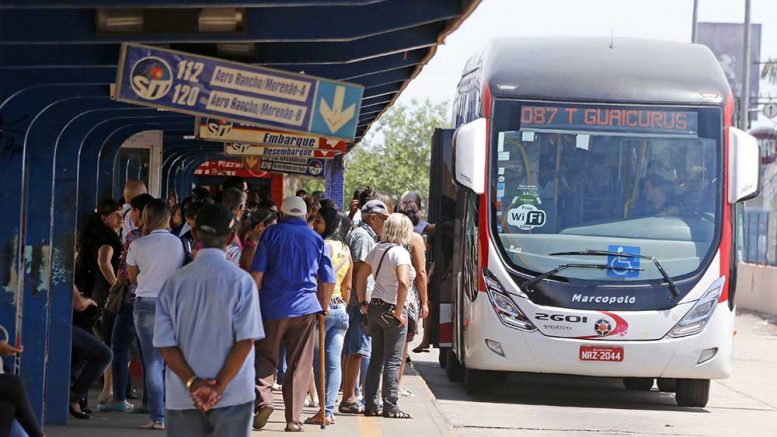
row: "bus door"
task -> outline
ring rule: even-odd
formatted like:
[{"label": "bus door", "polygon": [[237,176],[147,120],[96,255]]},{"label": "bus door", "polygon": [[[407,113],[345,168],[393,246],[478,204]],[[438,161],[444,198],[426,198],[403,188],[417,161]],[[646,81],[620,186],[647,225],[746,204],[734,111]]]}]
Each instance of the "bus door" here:
[{"label": "bus door", "polygon": [[434,308],[430,315],[431,320],[426,329],[431,329],[431,343],[438,348],[450,348],[452,344],[452,305],[456,282],[452,272],[454,229],[456,214],[456,190],[453,180],[453,158],[452,149],[453,129],[435,129],[432,140],[431,155],[429,209],[428,221],[436,225],[436,230],[428,239],[431,247],[428,258],[431,265],[428,285],[429,299]]}]

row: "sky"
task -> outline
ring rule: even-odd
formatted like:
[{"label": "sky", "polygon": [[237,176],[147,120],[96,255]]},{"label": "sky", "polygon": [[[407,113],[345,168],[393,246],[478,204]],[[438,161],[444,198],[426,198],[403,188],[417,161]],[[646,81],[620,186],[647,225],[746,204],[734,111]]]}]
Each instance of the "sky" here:
[{"label": "sky", "polygon": [[[455,32],[448,36],[443,45],[439,46],[436,54],[404,91],[398,100],[399,104],[428,99],[435,103],[452,101],[461,72],[468,58],[485,46],[490,39],[501,37],[562,35],[571,36],[597,36],[634,37],[691,42],[692,0],[482,0],[478,7]],[[765,60],[770,57],[777,59],[777,0],[752,0],[751,21],[762,25],[761,58]],[[698,18],[700,22],[744,22],[744,0],[699,0]],[[777,87],[761,83],[761,95],[772,95],[777,102]],[[761,116],[752,125],[777,125]]]}]

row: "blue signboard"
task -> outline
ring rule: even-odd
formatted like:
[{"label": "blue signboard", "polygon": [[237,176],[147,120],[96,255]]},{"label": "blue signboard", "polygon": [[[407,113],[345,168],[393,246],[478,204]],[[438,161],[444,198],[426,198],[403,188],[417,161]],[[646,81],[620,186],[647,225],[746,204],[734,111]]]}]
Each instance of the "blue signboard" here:
[{"label": "blue signboard", "polygon": [[[607,270],[607,275],[611,277],[626,278],[634,278],[639,276],[640,272],[639,270],[630,270],[632,269],[640,269],[640,258],[621,256],[608,256],[607,261],[607,265],[612,268]],[[608,245],[608,251],[611,252],[635,255],[640,255],[640,248],[635,246]]]},{"label": "blue signboard", "polygon": [[642,133],[671,135],[698,136],[698,114],[693,111],[684,111],[628,107],[569,105],[558,106],[548,105],[537,106],[531,105],[524,105],[521,109],[520,119],[521,127],[525,129],[552,129],[586,131],[617,131],[629,133]]},{"label": "blue signboard", "polygon": [[123,44],[116,83],[116,100],[196,115],[217,118],[224,118],[266,127],[278,128],[287,131],[306,132],[352,141],[355,136],[364,86],[233,62],[192,54],[134,44]]}]

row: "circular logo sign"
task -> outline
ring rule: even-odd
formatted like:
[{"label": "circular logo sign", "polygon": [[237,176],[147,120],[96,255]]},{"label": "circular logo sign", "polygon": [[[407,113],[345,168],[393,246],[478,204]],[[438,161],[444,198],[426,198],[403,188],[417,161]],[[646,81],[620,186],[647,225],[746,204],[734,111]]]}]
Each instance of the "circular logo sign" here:
[{"label": "circular logo sign", "polygon": [[596,322],[594,327],[597,334],[601,336],[606,336],[612,331],[612,327],[609,321],[605,319],[601,319]]},{"label": "circular logo sign", "polygon": [[173,80],[172,70],[168,64],[162,59],[155,57],[147,57],[140,60],[134,65],[130,74],[131,85],[134,92],[140,97],[147,100],[157,100],[163,97],[168,93],[172,86]]},{"label": "circular logo sign", "polygon": [[311,175],[316,176],[320,175],[323,171],[323,165],[321,161],[319,160],[311,160],[308,164],[307,169],[308,167],[308,171]]}]

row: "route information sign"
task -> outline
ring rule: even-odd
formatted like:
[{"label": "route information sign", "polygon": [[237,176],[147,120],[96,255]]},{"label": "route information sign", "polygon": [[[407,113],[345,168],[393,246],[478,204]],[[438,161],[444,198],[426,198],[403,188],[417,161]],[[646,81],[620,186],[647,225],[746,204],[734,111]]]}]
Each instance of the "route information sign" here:
[{"label": "route information sign", "polygon": [[361,85],[325,79],[181,52],[125,42],[122,46],[116,82],[115,100],[206,117],[223,118],[288,131],[303,132],[352,141],[356,133],[363,90]]}]

